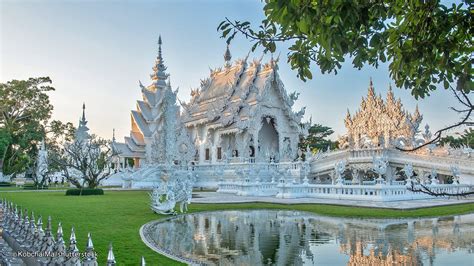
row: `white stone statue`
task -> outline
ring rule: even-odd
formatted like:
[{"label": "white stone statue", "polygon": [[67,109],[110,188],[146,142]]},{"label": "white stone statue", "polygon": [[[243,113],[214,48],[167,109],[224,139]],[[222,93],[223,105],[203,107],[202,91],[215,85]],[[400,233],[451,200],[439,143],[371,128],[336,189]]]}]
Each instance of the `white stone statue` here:
[{"label": "white stone statue", "polygon": [[354,184],[355,185],[360,184],[360,180],[359,169],[355,167],[352,167],[351,172],[352,170],[352,184]]},{"label": "white stone statue", "polygon": [[405,176],[407,177],[406,182],[406,186],[411,187],[413,182],[412,178],[414,174],[413,168],[412,164],[406,164],[403,169]]},{"label": "white stone statue", "polygon": [[151,200],[151,204],[150,206],[153,211],[157,213],[167,215],[171,214],[175,214],[177,213],[173,210],[176,204],[174,193],[172,190],[168,190],[165,194],[159,193],[161,192],[158,188],[154,188],[151,194],[150,193]]},{"label": "white stone statue", "polygon": [[460,182],[459,183],[459,178],[460,172],[458,167],[454,165],[450,167],[452,173],[453,179],[453,184],[459,184]]},{"label": "white stone statue", "polygon": [[307,145],[305,155],[305,161],[309,161],[307,162],[311,161],[311,160],[313,156],[312,152],[309,146],[310,145]]},{"label": "white stone statue", "polygon": [[436,169],[433,168],[430,173],[430,177],[431,177],[430,181],[432,185],[436,185],[439,184],[439,180],[437,178],[437,173]]},{"label": "white stone statue", "polygon": [[344,180],[343,174],[346,169],[346,161],[342,160],[336,163],[334,169],[335,169],[335,173],[336,183],[338,185],[342,185],[343,183],[343,178]]},{"label": "white stone statue", "polygon": [[385,182],[382,176],[386,173],[388,165],[388,162],[386,158],[384,157],[373,157],[373,165],[372,170],[373,168],[374,172],[378,174],[378,178],[376,180],[377,184],[382,184]]},{"label": "white stone statue", "polygon": [[191,171],[185,171],[165,170],[162,174],[160,184],[155,187],[150,195],[151,199],[151,209],[157,213],[168,215],[177,213],[174,209],[176,204],[179,204],[181,213],[187,212],[187,205],[190,204],[192,196],[192,188],[195,180]]},{"label": "white stone statue", "polygon": [[46,186],[47,184],[48,163],[48,153],[45,147],[44,141],[42,141],[40,145],[40,149],[38,152],[38,154],[36,162],[36,173],[35,171],[36,178],[38,183],[43,183],[43,181]]}]

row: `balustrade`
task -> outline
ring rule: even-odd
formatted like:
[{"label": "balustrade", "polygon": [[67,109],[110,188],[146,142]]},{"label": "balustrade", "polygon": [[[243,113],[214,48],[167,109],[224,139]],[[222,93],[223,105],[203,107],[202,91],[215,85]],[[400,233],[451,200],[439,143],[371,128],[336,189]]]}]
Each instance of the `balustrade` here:
[{"label": "balustrade", "polygon": [[[391,185],[387,184],[375,184],[375,181],[364,181],[362,185],[357,185],[349,184],[346,180],[343,184],[337,185],[315,184],[297,184],[285,182],[276,183],[272,182],[268,183],[240,182],[223,182],[219,184],[218,192],[231,193],[244,196],[275,196],[279,198],[319,198],[336,199],[359,200],[382,201],[391,201],[421,199],[426,199],[433,198],[433,196],[420,192],[411,192],[400,180]],[[450,184],[438,184],[434,185],[427,185],[428,188],[437,193],[465,193],[472,189],[470,185]]]}]

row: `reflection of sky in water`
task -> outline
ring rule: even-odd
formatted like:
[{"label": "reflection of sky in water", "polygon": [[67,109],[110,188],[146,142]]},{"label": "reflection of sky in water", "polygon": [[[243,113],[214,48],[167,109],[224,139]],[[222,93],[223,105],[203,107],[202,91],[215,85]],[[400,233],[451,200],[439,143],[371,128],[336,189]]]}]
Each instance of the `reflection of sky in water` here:
[{"label": "reflection of sky in water", "polygon": [[474,214],[452,217],[424,219],[398,219],[377,220],[338,218],[318,216],[303,212],[256,210],[252,211],[227,211],[190,214],[173,218],[166,222],[150,223],[145,229],[145,237],[158,248],[166,250],[176,255],[209,264],[232,265],[260,265],[264,264],[281,265],[374,265],[398,263],[405,265],[474,265],[473,253],[474,247]]}]

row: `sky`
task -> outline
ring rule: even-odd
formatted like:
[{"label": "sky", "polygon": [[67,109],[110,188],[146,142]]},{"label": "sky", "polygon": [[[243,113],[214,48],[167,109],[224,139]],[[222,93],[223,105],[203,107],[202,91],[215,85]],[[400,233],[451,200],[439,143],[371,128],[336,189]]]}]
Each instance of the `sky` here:
[{"label": "sky", "polygon": [[[263,17],[262,2],[258,0],[138,1],[95,1],[91,0],[75,1],[46,1],[0,0],[0,82],[31,77],[50,76],[56,90],[50,93],[50,99],[54,106],[53,119],[72,122],[77,125],[85,101],[88,125],[92,132],[104,138],[111,138],[114,127],[118,140],[130,133],[130,110],[135,109],[136,100],[141,99],[139,80],[147,86],[150,82],[150,76],[157,53],[157,38],[161,34],[163,41],[163,56],[170,75],[173,88],[179,87],[178,99],[188,102],[191,88],[197,88],[201,80],[209,76],[209,68],[221,67],[224,63],[225,41],[216,30],[219,23],[227,17],[233,20],[247,20],[257,24]],[[300,96],[294,107],[295,112],[306,105],[305,121],[311,117],[313,122],[329,126],[335,130],[334,138],[345,133],[343,120],[348,108],[353,114],[358,108],[362,97],[366,95],[370,76],[378,93],[385,95],[391,82],[386,64],[376,68],[366,66],[361,70],[354,69],[348,61],[337,74],[321,74],[317,66],[312,65],[313,79],[306,82],[299,80],[286,62],[287,44],[281,44],[276,52],[281,54],[279,65],[279,73],[288,92],[298,91]],[[413,112],[417,103],[424,117],[423,125],[428,123],[433,131],[458,120],[459,116],[448,108],[458,104],[450,92],[440,88],[427,98],[416,101],[407,90],[394,88],[395,97],[400,97],[407,111]],[[245,57],[253,44],[242,37],[237,37],[230,47],[233,59]],[[262,50],[250,54],[250,58],[261,58]],[[271,56],[267,54],[263,60],[267,62]]]}]

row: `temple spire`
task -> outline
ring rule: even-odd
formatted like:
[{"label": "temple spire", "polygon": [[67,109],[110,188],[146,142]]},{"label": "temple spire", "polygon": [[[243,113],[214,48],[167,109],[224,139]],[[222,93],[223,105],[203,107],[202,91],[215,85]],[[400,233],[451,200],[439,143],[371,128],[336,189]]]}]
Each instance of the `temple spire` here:
[{"label": "temple spire", "polygon": [[79,124],[75,134],[76,138],[76,140],[81,141],[85,140],[85,139],[89,138],[89,134],[88,133],[89,129],[87,126],[87,122],[85,115],[85,103],[83,103],[82,110],[83,108],[82,116],[79,121]]},{"label": "temple spire", "polygon": [[231,53],[230,52],[229,45],[227,45],[226,50],[224,54],[224,59],[226,63],[225,64],[226,66],[230,66],[230,61],[232,57]]},{"label": "temple spire", "polygon": [[161,61],[162,59],[162,51],[161,47],[162,43],[161,35],[159,35],[158,42],[158,57]]},{"label": "temple spire", "polygon": [[82,116],[82,120],[83,122],[86,121],[85,114],[85,102],[84,102],[82,107],[83,111]]},{"label": "temple spire", "polygon": [[368,91],[367,100],[371,99],[375,99],[376,97],[374,88],[372,80],[372,77],[370,77],[369,86]]},{"label": "temple spire", "polygon": [[148,89],[152,91],[157,91],[158,89],[162,89],[166,87],[166,80],[168,76],[166,72],[167,67],[164,64],[164,62],[162,54],[162,43],[161,34],[158,39],[158,55],[156,59],[155,63],[153,67],[153,72],[150,76],[153,82],[149,87],[148,85]]}]

